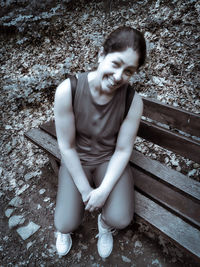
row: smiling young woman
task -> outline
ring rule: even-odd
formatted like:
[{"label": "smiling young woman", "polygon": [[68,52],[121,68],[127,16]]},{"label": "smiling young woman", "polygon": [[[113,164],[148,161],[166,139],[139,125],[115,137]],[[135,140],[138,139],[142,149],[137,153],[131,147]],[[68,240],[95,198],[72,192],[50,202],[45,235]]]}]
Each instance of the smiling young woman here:
[{"label": "smiling young woman", "polygon": [[98,66],[95,71],[79,74],[73,106],[70,80],[66,80],[58,86],[55,96],[55,120],[58,143],[62,158],[59,176],[58,190],[55,214],[55,226],[58,232],[56,247],[59,255],[65,255],[69,252],[72,245],[71,233],[80,225],[85,209],[91,212],[101,208],[101,213],[98,217],[98,230],[99,230],[97,247],[100,256],[106,258],[111,254],[113,246],[112,230],[125,228],[131,222],[134,212],[134,187],[133,178],[129,166],[129,162],[143,110],[143,104],[139,95],[135,92],[133,99],[127,114],[125,113],[128,84],[131,77],[145,61],[146,51],[146,45],[142,33],[129,27],[120,27],[109,35],[99,53]]}]

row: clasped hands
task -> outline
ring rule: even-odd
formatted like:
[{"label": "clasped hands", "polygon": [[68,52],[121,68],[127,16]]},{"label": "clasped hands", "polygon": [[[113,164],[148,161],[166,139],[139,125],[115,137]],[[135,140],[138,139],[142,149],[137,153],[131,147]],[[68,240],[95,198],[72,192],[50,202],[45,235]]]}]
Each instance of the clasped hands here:
[{"label": "clasped hands", "polygon": [[103,207],[104,204],[108,196],[108,194],[101,186],[95,189],[91,188],[86,191],[88,192],[83,193],[82,196],[83,201],[85,205],[85,210],[87,210],[91,212],[100,208]]}]

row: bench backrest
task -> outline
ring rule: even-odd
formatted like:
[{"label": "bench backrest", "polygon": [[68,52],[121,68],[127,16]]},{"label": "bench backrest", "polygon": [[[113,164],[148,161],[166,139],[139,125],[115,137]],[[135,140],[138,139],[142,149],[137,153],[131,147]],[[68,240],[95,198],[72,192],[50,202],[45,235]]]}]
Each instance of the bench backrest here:
[{"label": "bench backrest", "polygon": [[144,106],[144,110],[143,115],[138,133],[138,137],[139,136],[160,146],[170,150],[180,155],[190,159],[200,164],[200,116],[178,108],[161,103],[161,102],[145,98],[143,98]]}]

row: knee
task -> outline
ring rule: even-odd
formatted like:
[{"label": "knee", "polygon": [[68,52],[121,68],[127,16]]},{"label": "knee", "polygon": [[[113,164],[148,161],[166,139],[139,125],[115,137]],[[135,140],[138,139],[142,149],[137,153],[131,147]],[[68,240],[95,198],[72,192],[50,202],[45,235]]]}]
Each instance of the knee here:
[{"label": "knee", "polygon": [[127,227],[131,222],[133,218],[133,216],[129,216],[131,215],[122,217],[116,216],[106,216],[104,217],[103,215],[103,220],[104,220],[106,224],[114,228],[119,229],[123,229]]},{"label": "knee", "polygon": [[65,217],[60,217],[56,216],[56,215],[55,213],[54,219],[54,223],[55,227],[57,230],[58,231],[62,233],[69,233],[74,231],[78,228],[81,223],[81,221],[79,220],[73,221],[69,219],[63,218]]}]

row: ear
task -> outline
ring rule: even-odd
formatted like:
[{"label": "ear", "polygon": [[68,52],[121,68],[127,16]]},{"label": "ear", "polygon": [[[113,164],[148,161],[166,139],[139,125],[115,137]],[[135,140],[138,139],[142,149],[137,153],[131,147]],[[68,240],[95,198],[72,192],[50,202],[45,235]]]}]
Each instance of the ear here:
[{"label": "ear", "polygon": [[98,54],[98,63],[101,63],[104,58],[105,58],[104,51],[103,47],[101,47]]}]

